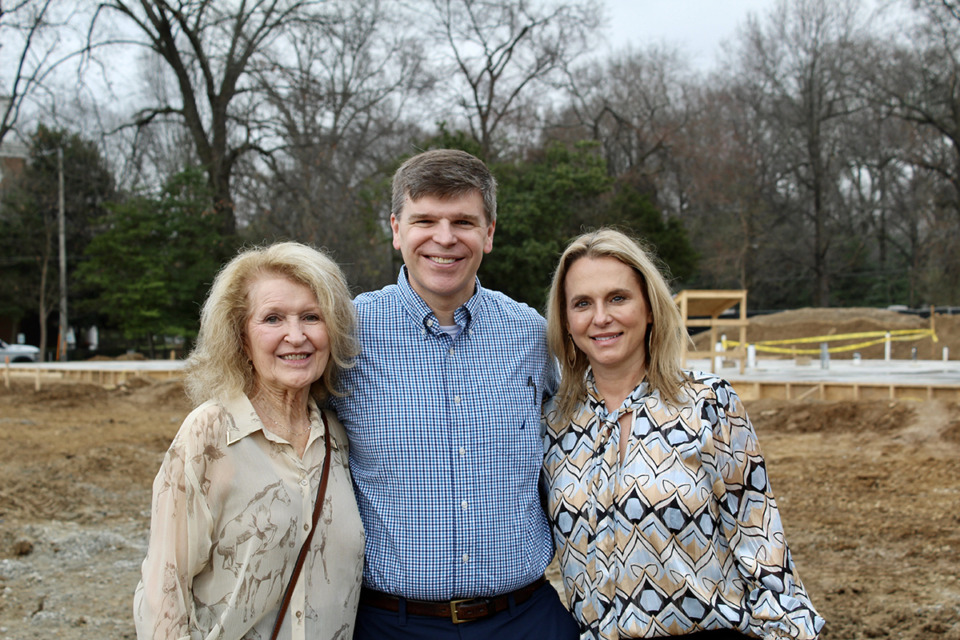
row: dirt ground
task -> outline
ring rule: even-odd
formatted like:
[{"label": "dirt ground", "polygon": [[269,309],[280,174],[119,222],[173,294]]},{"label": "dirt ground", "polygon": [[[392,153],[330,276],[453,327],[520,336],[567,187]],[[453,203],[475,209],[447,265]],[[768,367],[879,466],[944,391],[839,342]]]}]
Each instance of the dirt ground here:
[{"label": "dirt ground", "polygon": [[[791,402],[762,400],[747,405],[758,432],[796,563],[816,606],[828,621],[824,640],[960,638],[960,407],[951,402]],[[151,484],[164,452],[189,407],[178,382],[154,383],[138,379],[114,390],[82,383],[45,385],[38,393],[30,382],[14,380],[9,390],[0,383],[0,638],[135,638],[130,610],[147,536]],[[953,359],[960,358],[960,318],[937,318],[937,330]],[[797,323],[788,322],[804,310],[785,314],[778,332],[772,316],[763,319],[765,337],[794,337]],[[830,310],[808,310],[805,331],[830,329]],[[863,327],[875,318],[863,313],[851,326]],[[847,321],[833,316],[834,329]],[[846,325],[834,333],[851,331]]]}]

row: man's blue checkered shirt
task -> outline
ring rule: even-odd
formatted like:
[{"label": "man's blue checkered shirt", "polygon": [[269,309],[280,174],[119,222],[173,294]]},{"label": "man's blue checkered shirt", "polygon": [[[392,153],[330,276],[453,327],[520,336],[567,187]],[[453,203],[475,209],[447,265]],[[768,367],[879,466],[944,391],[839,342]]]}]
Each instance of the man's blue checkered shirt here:
[{"label": "man's blue checkered shirt", "polygon": [[455,340],[441,329],[434,313],[409,285],[404,267],[396,284],[356,297],[362,353],[342,382],[347,395],[332,402],[350,437],[350,465],[366,534],[365,586],[412,599],[437,600],[498,595],[521,587],[542,576],[553,555],[553,545],[537,489],[543,456],[539,427],[542,398],[555,392],[557,373],[546,347],[542,316],[500,293],[482,289],[478,280],[474,296],[454,313],[461,332]]}]

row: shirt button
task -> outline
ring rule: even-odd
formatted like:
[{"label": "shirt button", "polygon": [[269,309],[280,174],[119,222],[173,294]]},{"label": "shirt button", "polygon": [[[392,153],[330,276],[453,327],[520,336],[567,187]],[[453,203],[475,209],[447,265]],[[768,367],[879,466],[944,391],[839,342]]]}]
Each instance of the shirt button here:
[{"label": "shirt button", "polygon": [[304,531],[309,531],[310,527],[310,523],[306,523],[303,525]]},{"label": "shirt button", "polygon": [[296,611],[296,616],[297,618],[301,618],[302,616],[302,611]]},{"label": "shirt button", "polygon": [[309,481],[305,478],[300,481],[301,486],[307,486],[308,482]]},{"label": "shirt button", "polygon": [[466,553],[464,553],[462,557],[463,562],[466,563],[468,562],[469,558],[468,554]]},{"label": "shirt button", "polygon": [[454,349],[452,346],[448,351],[449,356],[450,355],[453,355],[455,350]]},{"label": "shirt button", "polygon": [[465,511],[468,509],[468,502],[465,500],[463,500],[461,504],[462,509]]},{"label": "shirt button", "polygon": [[460,396],[458,395],[456,396],[454,396],[454,402],[457,404],[459,404],[461,400]]},{"label": "shirt button", "polygon": [[427,327],[432,327],[433,325],[433,320],[431,319],[427,319],[426,322]]},{"label": "shirt button", "polygon": [[467,456],[466,455],[466,451],[465,447],[460,446],[459,453],[461,457]]}]

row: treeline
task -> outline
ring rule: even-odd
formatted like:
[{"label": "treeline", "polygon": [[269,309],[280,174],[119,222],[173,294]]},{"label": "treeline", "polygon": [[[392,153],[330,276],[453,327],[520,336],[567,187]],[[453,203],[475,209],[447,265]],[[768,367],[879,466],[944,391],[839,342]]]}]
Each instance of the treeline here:
[{"label": "treeline", "polygon": [[6,83],[0,137],[7,144],[25,131],[30,158],[24,173],[6,181],[0,211],[0,317],[47,319],[57,310],[58,148],[63,154],[71,325],[112,327],[142,344],[162,335],[192,338],[199,304],[217,266],[241,244],[293,238],[331,250],[359,292],[394,281],[399,265],[389,235],[389,178],[395,166],[420,149],[451,145],[476,153],[490,164],[502,185],[494,250],[481,269],[481,281],[540,308],[558,251],[579,230],[613,223],[653,246],[679,288],[746,288],[751,307],[960,305],[960,9],[950,0],[906,0],[881,12],[851,0],[794,0],[745,21],[710,75],[692,71],[681,52],[655,45],[601,56],[603,4],[592,0],[418,0],[408,3],[362,0],[259,0],[239,4],[213,0],[107,0],[96,4],[24,0],[0,17],[0,75]]}]

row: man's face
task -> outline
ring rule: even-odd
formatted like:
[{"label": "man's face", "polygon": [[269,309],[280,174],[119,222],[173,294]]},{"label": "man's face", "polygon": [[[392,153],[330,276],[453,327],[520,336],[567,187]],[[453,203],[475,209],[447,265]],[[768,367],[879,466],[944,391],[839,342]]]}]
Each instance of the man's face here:
[{"label": "man's face", "polygon": [[394,247],[401,251],[411,285],[444,323],[452,322],[452,313],[473,295],[475,278],[484,253],[489,253],[492,249],[495,222],[488,222],[484,214],[483,201],[480,193],[475,191],[462,196],[443,199],[426,195],[413,202],[408,196],[400,214],[391,216]]}]

